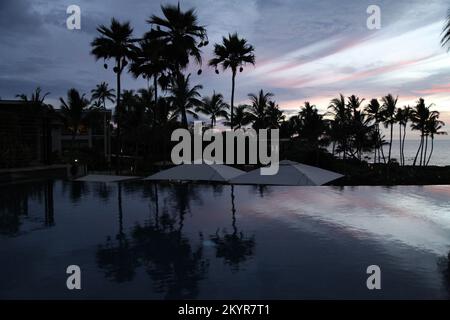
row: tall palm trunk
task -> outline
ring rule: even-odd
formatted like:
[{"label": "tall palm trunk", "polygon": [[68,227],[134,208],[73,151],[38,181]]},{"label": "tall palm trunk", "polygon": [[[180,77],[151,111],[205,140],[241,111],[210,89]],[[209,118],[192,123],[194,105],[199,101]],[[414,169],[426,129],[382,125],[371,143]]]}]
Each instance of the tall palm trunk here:
[{"label": "tall palm trunk", "polygon": [[120,108],[121,92],[121,83],[120,79],[121,73],[121,66],[120,59],[119,57],[116,61],[117,72],[116,75],[117,87],[116,98],[116,102],[117,124],[117,135],[116,140],[117,138],[116,145],[117,148],[116,153],[116,174],[120,174],[121,168],[121,151],[122,147],[121,134],[121,112]]},{"label": "tall palm trunk", "polygon": [[391,122],[390,135],[389,151],[388,158],[388,163],[390,163],[391,157],[392,144],[393,134],[393,122]]},{"label": "tall palm trunk", "polygon": [[154,96],[155,102],[154,100],[155,105],[155,109],[154,124],[156,124],[156,122],[159,118],[159,111],[160,111],[158,107],[158,93],[157,82],[158,76],[156,73],[154,76]]},{"label": "tall palm trunk", "polygon": [[185,107],[183,107],[185,106],[181,107],[182,119],[182,123],[183,127],[187,128],[188,127],[187,116]]},{"label": "tall palm trunk", "polygon": [[230,117],[230,125],[232,130],[234,125],[233,119],[234,107],[234,101],[235,87],[235,83],[236,71],[234,68],[232,71],[232,85],[231,100]]},{"label": "tall palm trunk", "polygon": [[403,144],[402,137],[402,126],[403,125],[399,124],[399,152],[400,160],[400,164],[403,165],[403,161],[402,144]]},{"label": "tall palm trunk", "polygon": [[374,148],[374,157],[373,164],[377,163],[376,162],[377,154],[377,148]]},{"label": "tall palm trunk", "polygon": [[71,142],[71,146],[72,158],[74,155],[75,143],[76,133],[75,131],[74,133],[72,133]]},{"label": "tall palm trunk", "polygon": [[405,122],[403,130],[402,145],[402,151],[403,161],[403,165],[404,167],[406,160],[405,162],[405,157],[404,150],[405,146],[406,130],[406,124]]},{"label": "tall palm trunk", "polygon": [[432,134],[431,139],[431,148],[430,153],[426,164],[428,167],[432,154],[433,154],[434,146],[434,137]]},{"label": "tall palm trunk", "polygon": [[419,165],[422,166],[423,159],[423,155],[424,147],[425,138],[423,130],[422,129],[421,136],[421,148],[420,157],[420,161]]},{"label": "tall palm trunk", "polygon": [[418,156],[423,144],[423,137],[421,134],[421,138],[420,142],[419,147],[416,154],[414,159],[413,166],[415,166],[418,158]]},{"label": "tall palm trunk", "polygon": [[426,164],[428,144],[428,135],[426,135],[425,138],[425,149],[424,153],[423,164],[421,165],[425,166]]}]

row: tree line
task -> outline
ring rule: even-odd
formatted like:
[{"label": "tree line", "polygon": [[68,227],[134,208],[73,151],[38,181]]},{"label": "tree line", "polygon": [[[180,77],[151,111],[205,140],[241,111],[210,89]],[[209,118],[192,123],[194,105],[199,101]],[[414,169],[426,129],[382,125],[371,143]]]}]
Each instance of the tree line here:
[{"label": "tree line", "polygon": [[[405,165],[405,145],[408,126],[419,133],[420,142],[412,165],[425,166],[429,164],[434,150],[434,140],[436,136],[446,134],[441,128],[445,125],[439,118],[439,112],[431,109],[434,105],[427,105],[421,97],[414,106],[397,107],[398,97],[389,94],[379,99],[374,98],[363,107],[364,99],[354,95],[345,98],[342,94],[331,100],[327,113],[320,114],[316,106],[306,102],[294,116],[289,117],[279,108],[272,93],[262,90],[248,95],[249,103],[235,106],[236,77],[247,65],[255,65],[254,47],[236,33],[229,34],[213,46],[213,58],[207,63],[218,74],[229,70],[231,74],[231,93],[229,105],[222,94],[214,91],[211,95],[202,97],[200,93],[201,85],[192,83],[191,75],[187,71],[188,66],[199,65],[198,75],[202,74],[202,49],[209,45],[206,28],[200,24],[194,9],[183,11],[179,5],[161,5],[162,16],[152,15],[147,21],[149,28],[141,37],[135,37],[130,22],[120,22],[113,17],[109,25],[100,25],[97,29],[98,35],[91,43],[91,54],[98,60],[103,60],[104,69],[109,69],[109,63],[113,64],[112,70],[116,77],[116,89],[110,89],[104,81],[92,90],[91,100],[73,88],[69,90],[66,99],[60,98],[63,119],[75,137],[81,124],[96,110],[106,108],[107,100],[116,104],[114,113],[116,152],[145,156],[152,153],[164,161],[168,155],[169,132],[178,127],[189,128],[188,117],[198,119],[200,113],[208,118],[209,126],[216,127],[219,121],[232,129],[251,127],[255,129],[278,128],[282,138],[307,144],[309,148],[320,150],[329,149],[332,155],[344,159],[355,159],[361,161],[371,153],[373,162],[388,164],[393,162],[392,153],[394,125],[398,124],[399,164]],[[133,77],[147,79],[147,87],[135,91],[122,89],[121,80],[124,72],[130,73]],[[446,24],[442,45],[446,45],[450,37],[450,23]],[[120,169],[120,157],[118,157],[117,173]],[[383,132],[383,125],[387,131],[388,139]],[[387,153],[383,147],[388,147]]]}]

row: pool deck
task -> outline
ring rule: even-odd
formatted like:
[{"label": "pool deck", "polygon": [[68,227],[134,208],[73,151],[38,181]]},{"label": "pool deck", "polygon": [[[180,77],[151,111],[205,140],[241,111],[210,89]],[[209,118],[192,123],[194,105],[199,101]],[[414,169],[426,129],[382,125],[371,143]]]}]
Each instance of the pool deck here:
[{"label": "pool deck", "polygon": [[107,175],[91,174],[79,178],[74,181],[93,182],[119,182],[124,181],[141,179],[141,177],[135,176],[125,176],[111,175]]},{"label": "pool deck", "polygon": [[10,168],[0,169],[0,182],[7,182],[21,181],[39,178],[62,177],[68,177],[69,165],[64,164],[60,165],[57,165],[36,166],[17,168]]}]

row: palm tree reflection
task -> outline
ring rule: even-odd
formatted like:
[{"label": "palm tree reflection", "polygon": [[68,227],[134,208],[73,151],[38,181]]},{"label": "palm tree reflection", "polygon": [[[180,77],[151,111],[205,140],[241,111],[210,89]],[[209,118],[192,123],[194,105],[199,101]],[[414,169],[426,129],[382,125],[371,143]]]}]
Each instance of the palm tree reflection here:
[{"label": "palm tree reflection", "polygon": [[[180,185],[171,190],[171,200],[175,201],[175,208],[179,214],[174,216],[170,215],[166,203],[163,206],[162,215],[160,213],[156,186],[153,199],[156,200],[155,209],[151,218],[144,225],[136,224],[130,233],[130,240],[124,232],[119,219],[119,234],[115,246],[109,238],[107,244],[99,247],[97,254],[97,262],[99,267],[104,270],[106,277],[118,282],[129,281],[134,278],[136,268],[143,266],[153,282],[157,293],[162,293],[166,299],[188,299],[195,298],[198,294],[198,282],[205,278],[209,262],[203,257],[203,239],[200,233],[199,244],[195,247],[191,244],[191,240],[183,235],[183,226],[184,214],[190,211],[190,201],[195,198],[192,187],[188,185]],[[121,204],[121,196],[119,190],[119,217],[122,213]]]},{"label": "palm tree reflection", "polygon": [[450,296],[450,250],[447,255],[447,257],[442,257],[438,262],[438,264],[442,273],[444,284],[445,287],[449,294]]},{"label": "palm tree reflection", "polygon": [[232,217],[232,225],[233,231],[230,235],[224,229],[221,236],[218,230],[215,235],[210,236],[210,240],[216,245],[216,257],[220,258],[224,258],[225,263],[231,266],[232,271],[235,272],[239,270],[239,265],[248,259],[247,258],[252,256],[254,252],[255,241],[254,236],[246,237],[242,232],[238,232],[236,221],[236,212],[234,200],[234,187],[232,184],[231,189]]},{"label": "palm tree reflection", "polygon": [[97,263],[105,272],[105,276],[119,283],[132,280],[135,274],[135,270],[138,264],[132,251],[132,245],[126,234],[123,231],[123,221],[122,198],[122,186],[119,182],[117,187],[118,213],[118,222],[119,228],[116,237],[116,242],[112,241],[111,237],[108,237],[105,245],[100,246],[97,252]]},{"label": "palm tree reflection", "polygon": [[[36,200],[43,208],[43,219],[39,218],[38,221],[42,221],[44,227],[50,227],[55,224],[54,213],[54,200],[53,196],[54,182],[53,180],[48,180],[41,183],[21,183],[3,186],[0,190],[0,235],[3,235],[12,237],[30,231],[21,230],[21,226],[24,220],[29,214],[33,215],[32,210],[29,210],[30,200]],[[29,230],[39,230],[41,227],[37,227]]]}]

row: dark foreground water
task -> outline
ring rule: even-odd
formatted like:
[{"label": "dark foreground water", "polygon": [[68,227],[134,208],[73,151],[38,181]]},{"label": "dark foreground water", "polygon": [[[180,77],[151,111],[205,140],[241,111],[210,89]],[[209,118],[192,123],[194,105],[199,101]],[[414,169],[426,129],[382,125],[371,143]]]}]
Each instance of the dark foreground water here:
[{"label": "dark foreground water", "polygon": [[[450,274],[447,256],[450,250],[450,186],[404,187],[272,187],[263,189],[249,186],[235,186],[233,194],[230,186],[185,185],[167,186],[139,182],[116,184],[46,181],[0,186],[0,298],[136,298],[159,299],[186,298],[275,299],[320,298],[361,298],[365,299],[404,298],[449,299]],[[82,290],[69,291],[66,286],[67,265],[80,265]],[[381,269],[381,290],[371,291],[366,288],[366,267],[377,264]]]}]

